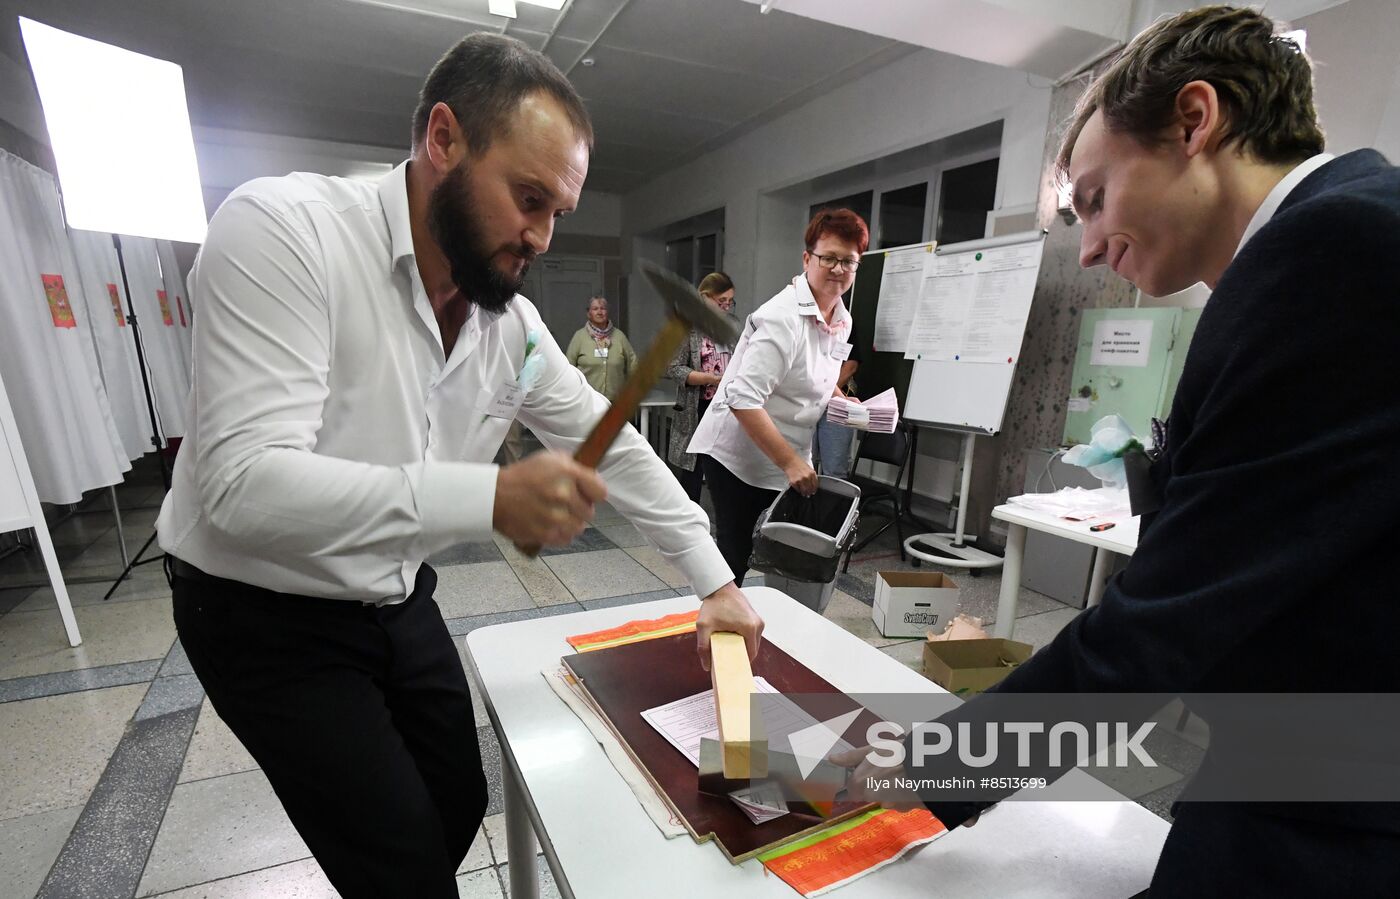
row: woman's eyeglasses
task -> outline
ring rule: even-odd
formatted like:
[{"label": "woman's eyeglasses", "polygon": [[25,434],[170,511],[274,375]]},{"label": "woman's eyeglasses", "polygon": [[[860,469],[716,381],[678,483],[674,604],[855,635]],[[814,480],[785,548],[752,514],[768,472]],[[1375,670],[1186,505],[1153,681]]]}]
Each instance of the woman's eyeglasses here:
[{"label": "woman's eyeglasses", "polygon": [[857,271],[860,263],[858,259],[838,257],[839,256],[819,255],[813,254],[820,264],[822,268],[830,270],[835,270],[842,266],[846,271],[853,272]]}]

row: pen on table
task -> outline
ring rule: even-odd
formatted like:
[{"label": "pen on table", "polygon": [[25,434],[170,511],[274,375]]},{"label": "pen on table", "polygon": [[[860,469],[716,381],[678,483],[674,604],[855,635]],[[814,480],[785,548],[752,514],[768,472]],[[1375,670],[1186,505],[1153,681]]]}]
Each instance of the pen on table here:
[{"label": "pen on table", "polygon": [[1093,525],[1088,529],[1092,532],[1100,532],[1105,531],[1114,527],[1116,523],[1114,522],[1107,522],[1101,524]]}]

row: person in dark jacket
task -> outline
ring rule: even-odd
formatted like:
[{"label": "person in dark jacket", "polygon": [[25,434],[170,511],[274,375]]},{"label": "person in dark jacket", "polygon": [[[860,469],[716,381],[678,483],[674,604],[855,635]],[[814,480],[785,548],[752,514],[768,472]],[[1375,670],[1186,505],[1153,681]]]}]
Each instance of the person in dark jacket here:
[{"label": "person in dark jacket", "polygon": [[[1083,224],[1081,265],[1105,265],[1152,296],[1166,295],[1203,281],[1213,292],[1199,321],[1151,475],[1160,498],[1156,514],[1144,517],[1138,550],[1102,598],[991,691],[938,720],[973,720],[1003,693],[1347,694],[1400,692],[1400,669],[1383,653],[1355,650],[1357,633],[1393,634],[1400,628],[1391,545],[1400,527],[1400,484],[1393,462],[1400,432],[1400,171],[1373,149],[1329,157],[1314,108],[1311,67],[1300,47],[1255,10],[1209,6],[1160,21],[1140,34],[1083,94],[1063,142],[1057,166],[1073,185],[1073,205]],[[1178,802],[1149,896],[1400,895],[1400,811],[1392,802],[1289,802]],[[1216,715],[1202,702],[1212,740],[1200,773],[1232,763],[1230,749],[1256,736],[1247,716]],[[948,826],[972,820],[989,802],[954,802],[921,796]],[[1281,756],[1308,725],[1297,721],[1277,742]],[[914,778],[948,769],[937,761],[908,768]],[[1306,663],[1294,654],[1306,632]]]},{"label": "person in dark jacket", "polygon": [[[667,370],[667,377],[679,382],[666,459],[691,500],[699,502],[703,485],[704,456],[685,451],[692,436],[715,394],[732,353],[732,346],[717,343],[693,328],[686,341],[678,349]],[[715,271],[706,275],[697,286],[699,293],[729,317],[734,318],[735,291],[733,282],[725,272]]]}]

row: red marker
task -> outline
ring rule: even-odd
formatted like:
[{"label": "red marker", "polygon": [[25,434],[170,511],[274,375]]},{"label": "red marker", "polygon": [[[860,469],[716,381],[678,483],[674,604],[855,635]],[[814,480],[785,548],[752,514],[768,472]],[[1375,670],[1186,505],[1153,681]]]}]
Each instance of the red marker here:
[{"label": "red marker", "polygon": [[1108,522],[1103,524],[1093,525],[1088,529],[1092,532],[1102,532],[1115,527],[1116,522]]}]

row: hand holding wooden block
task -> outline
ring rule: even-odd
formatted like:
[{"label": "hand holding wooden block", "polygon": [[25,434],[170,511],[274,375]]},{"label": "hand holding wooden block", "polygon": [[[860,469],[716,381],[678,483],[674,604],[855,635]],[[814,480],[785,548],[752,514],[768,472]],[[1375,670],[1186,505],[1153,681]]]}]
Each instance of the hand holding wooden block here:
[{"label": "hand holding wooden block", "polygon": [[746,642],[738,633],[718,632],[711,636],[711,672],[716,704],[716,714],[723,751],[723,773],[726,778],[749,779],[767,776],[767,740],[751,726],[751,696],[756,692]]}]

